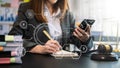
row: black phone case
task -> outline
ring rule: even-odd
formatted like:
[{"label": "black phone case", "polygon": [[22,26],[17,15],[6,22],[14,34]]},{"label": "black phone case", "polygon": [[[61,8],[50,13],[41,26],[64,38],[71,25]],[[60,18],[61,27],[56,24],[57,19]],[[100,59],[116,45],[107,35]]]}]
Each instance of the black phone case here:
[{"label": "black phone case", "polygon": [[79,26],[81,29],[85,30],[87,26],[88,23],[90,26],[94,24],[93,23],[96,21],[92,19],[84,19]]}]

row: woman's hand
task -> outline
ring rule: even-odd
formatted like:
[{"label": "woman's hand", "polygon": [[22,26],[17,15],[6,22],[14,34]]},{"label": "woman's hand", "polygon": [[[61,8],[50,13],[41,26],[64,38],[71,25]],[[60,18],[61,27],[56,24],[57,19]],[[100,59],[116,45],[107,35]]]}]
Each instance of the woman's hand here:
[{"label": "woman's hand", "polygon": [[79,27],[77,27],[73,33],[74,37],[75,36],[83,42],[85,42],[89,39],[90,35],[90,25],[87,25],[86,29],[84,30],[83,30]]},{"label": "woman's hand", "polygon": [[29,51],[33,53],[45,54],[49,54],[54,53],[60,50],[61,46],[60,45],[57,41],[53,40],[48,40],[45,45],[39,45],[35,46],[32,50]]}]

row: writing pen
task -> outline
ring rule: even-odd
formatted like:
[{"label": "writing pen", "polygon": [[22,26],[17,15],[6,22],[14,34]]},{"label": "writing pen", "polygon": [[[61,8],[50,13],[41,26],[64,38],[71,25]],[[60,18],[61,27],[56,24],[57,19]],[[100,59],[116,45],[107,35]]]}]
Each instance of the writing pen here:
[{"label": "writing pen", "polygon": [[51,40],[53,40],[49,34],[46,30],[43,30],[43,33]]}]

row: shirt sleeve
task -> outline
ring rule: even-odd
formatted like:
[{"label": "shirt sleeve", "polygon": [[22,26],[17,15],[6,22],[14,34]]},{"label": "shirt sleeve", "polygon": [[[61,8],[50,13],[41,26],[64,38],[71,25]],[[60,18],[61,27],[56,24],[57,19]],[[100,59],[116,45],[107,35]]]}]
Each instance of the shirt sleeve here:
[{"label": "shirt sleeve", "polygon": [[22,35],[23,37],[23,48],[24,46],[27,51],[28,51],[37,45],[34,41],[32,41],[24,39],[24,37],[28,37],[27,36],[25,33],[26,30],[23,29],[22,26],[21,26],[23,21],[26,22],[27,22],[27,17],[26,19],[25,12],[26,8],[25,4],[21,3],[23,4],[20,4],[18,11],[18,13],[16,21],[14,23],[12,28],[8,34],[9,35]]},{"label": "shirt sleeve", "polygon": [[12,28],[8,34],[11,35],[23,35],[23,31],[24,32],[20,25],[21,25],[22,20],[23,21],[26,21],[26,18],[22,10],[23,8],[21,3],[18,10],[18,14],[15,22],[14,23]]}]

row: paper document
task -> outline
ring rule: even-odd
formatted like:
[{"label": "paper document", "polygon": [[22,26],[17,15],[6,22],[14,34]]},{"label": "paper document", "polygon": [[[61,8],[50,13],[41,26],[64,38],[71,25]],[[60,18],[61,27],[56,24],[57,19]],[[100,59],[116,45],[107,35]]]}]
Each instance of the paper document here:
[{"label": "paper document", "polygon": [[57,57],[76,57],[80,56],[76,53],[69,52],[64,50],[62,50],[57,52],[53,54],[52,55],[52,56]]}]

